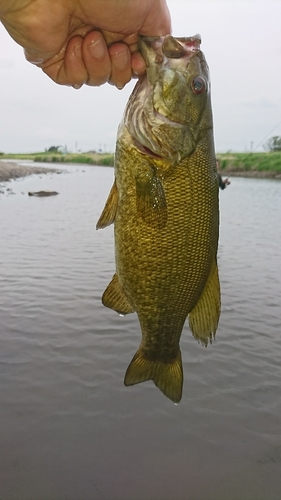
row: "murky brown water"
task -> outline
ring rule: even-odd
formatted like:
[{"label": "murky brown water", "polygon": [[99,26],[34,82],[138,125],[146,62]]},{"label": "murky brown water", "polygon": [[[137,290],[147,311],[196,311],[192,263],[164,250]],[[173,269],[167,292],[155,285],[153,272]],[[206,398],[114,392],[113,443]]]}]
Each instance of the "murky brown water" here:
[{"label": "murky brown water", "polygon": [[[73,166],[68,173],[39,178],[35,176],[9,183],[16,195],[0,195],[0,500],[280,500],[281,491],[281,181],[234,179],[225,192],[221,192],[221,229],[219,263],[222,288],[222,314],[216,342],[206,349],[196,343],[186,325],[181,342],[185,376],[183,401],[176,407],[150,382],[129,388],[123,387],[123,376],[141,338],[136,314],[122,318],[102,306],[99,298],[114,272],[112,227],[96,233],[95,224],[104,203],[114,174],[111,168]],[[29,198],[27,190],[53,189],[59,191],[59,196],[48,198]]]}]

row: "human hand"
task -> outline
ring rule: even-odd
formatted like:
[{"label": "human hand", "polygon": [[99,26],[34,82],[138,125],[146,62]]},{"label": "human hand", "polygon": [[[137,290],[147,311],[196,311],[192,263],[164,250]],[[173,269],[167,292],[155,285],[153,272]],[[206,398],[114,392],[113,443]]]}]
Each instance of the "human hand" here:
[{"label": "human hand", "polygon": [[120,89],[131,79],[132,75],[141,76],[145,71],[145,63],[137,47],[138,35],[163,35],[170,32],[170,17],[165,0],[19,0],[1,0],[0,5],[0,18],[8,32],[24,49],[27,60],[38,66],[52,79],[58,84],[71,85],[75,88],[79,88],[84,84],[98,86],[106,82],[111,83]]}]

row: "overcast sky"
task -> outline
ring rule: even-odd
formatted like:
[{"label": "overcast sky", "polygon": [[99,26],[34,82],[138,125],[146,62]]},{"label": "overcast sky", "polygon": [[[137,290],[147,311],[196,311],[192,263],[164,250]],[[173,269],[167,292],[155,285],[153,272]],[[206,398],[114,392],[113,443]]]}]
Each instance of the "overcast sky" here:
[{"label": "overcast sky", "polygon": [[[201,48],[205,54],[211,72],[215,143],[217,152],[263,150],[262,145],[270,136],[281,135],[281,0],[168,0],[175,36],[189,36],[200,32],[202,39]],[[132,81],[121,92],[107,84],[97,88],[84,86],[79,91],[57,85],[39,70],[25,60],[22,49],[9,36],[1,24],[0,27],[0,152],[26,152],[41,151],[53,145],[67,146],[70,151],[80,150],[84,151],[101,149],[108,151],[114,151],[117,127],[129,95],[134,85]]]}]

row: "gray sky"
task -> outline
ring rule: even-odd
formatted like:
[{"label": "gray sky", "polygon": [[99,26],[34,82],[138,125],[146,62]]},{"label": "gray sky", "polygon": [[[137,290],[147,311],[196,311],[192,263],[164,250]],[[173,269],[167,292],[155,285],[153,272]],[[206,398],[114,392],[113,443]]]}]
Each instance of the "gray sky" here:
[{"label": "gray sky", "polygon": [[[215,142],[217,152],[262,150],[262,143],[273,135],[281,135],[281,0],[168,0],[175,36],[189,36],[199,32],[202,37],[202,47],[211,71]],[[39,70],[25,60],[22,49],[14,42],[0,24],[0,72],[1,76],[0,113],[0,152],[26,152],[41,151],[53,145],[66,145],[70,151],[98,149],[114,151],[117,126],[121,119],[126,102],[135,83],[130,83],[121,92],[106,84],[99,88],[83,87],[79,90],[58,86]]]}]

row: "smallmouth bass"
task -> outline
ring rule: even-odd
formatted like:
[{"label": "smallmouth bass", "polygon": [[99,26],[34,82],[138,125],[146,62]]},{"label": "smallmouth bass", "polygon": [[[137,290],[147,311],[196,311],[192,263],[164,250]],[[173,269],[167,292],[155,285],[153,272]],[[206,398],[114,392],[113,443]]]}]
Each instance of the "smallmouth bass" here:
[{"label": "smallmouth bass", "polygon": [[147,65],[147,73],[136,85],[130,97],[118,131],[115,160],[115,180],[104,209],[97,224],[97,229],[106,227],[114,222],[116,271],[102,298],[102,303],[120,314],[137,313],[142,331],[142,341],[126,372],[124,382],[127,386],[150,380],[171,400],[178,404],[182,396],[183,372],[179,341],[186,317],[194,337],[205,346],[214,338],[220,316],[220,289],[217,264],[217,254],[219,227],[218,183],[213,136],[213,129],[208,66],[200,47],[200,36],[177,39],[168,35],[163,37],[141,37],[140,48]]}]

